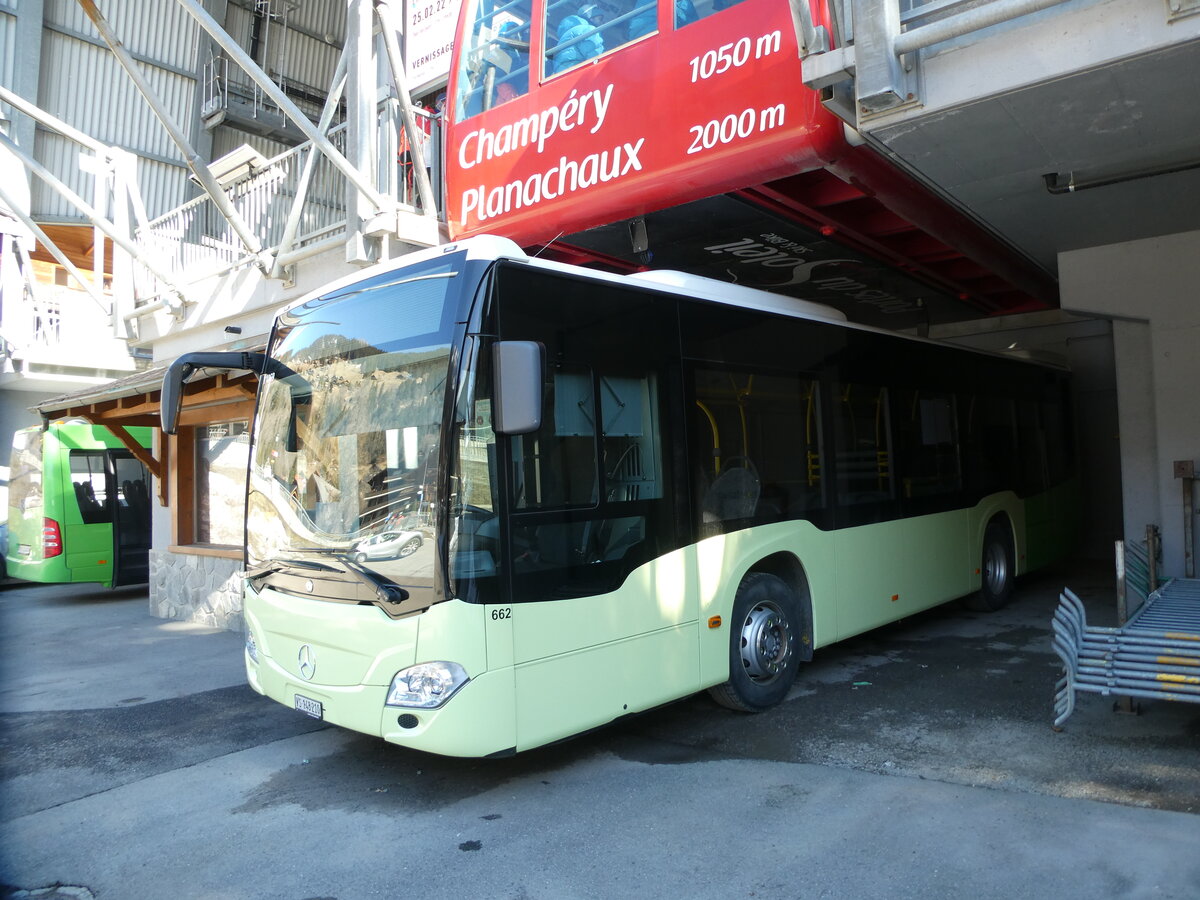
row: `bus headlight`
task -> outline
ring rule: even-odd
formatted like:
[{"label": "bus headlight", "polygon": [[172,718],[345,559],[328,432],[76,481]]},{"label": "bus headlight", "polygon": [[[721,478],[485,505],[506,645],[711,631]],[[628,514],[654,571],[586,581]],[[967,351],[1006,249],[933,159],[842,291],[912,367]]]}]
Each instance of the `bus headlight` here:
[{"label": "bus headlight", "polygon": [[258,648],[252,631],[247,627],[245,631],[245,650],[247,654],[254,663],[258,664]]},{"label": "bus headlight", "polygon": [[385,704],[391,706],[431,709],[438,708],[450,699],[456,691],[470,680],[462,666],[453,662],[439,661],[415,665],[394,675]]}]

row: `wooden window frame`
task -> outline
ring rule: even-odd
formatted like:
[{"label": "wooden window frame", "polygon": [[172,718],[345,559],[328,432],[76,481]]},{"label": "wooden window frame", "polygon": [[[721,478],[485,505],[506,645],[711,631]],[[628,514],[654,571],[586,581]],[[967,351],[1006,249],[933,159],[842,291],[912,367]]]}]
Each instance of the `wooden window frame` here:
[{"label": "wooden window frame", "polygon": [[224,545],[198,543],[197,538],[197,459],[196,444],[198,431],[211,425],[231,421],[251,421],[254,405],[252,399],[235,402],[185,408],[182,413],[177,433],[168,438],[171,524],[171,543],[167,550],[174,553],[211,556],[236,559],[243,558],[243,548]]}]

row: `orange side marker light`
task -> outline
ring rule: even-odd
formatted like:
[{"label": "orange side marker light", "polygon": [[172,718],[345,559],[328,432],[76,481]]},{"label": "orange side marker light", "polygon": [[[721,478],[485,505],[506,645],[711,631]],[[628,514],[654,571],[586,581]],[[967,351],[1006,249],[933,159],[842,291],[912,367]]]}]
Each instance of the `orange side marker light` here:
[{"label": "orange side marker light", "polygon": [[708,621],[708,629],[716,629],[721,627],[722,623],[722,619],[720,615],[710,617]]}]

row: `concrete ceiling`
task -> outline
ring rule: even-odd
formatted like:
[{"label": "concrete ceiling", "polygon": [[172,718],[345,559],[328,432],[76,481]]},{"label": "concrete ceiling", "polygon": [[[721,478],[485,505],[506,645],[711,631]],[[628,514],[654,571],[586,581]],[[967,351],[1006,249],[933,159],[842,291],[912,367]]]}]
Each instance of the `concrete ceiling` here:
[{"label": "concrete ceiling", "polygon": [[[1063,66],[1074,70],[979,97],[978,88],[962,87],[963,98],[858,126],[871,141],[1054,274],[1059,252],[1200,229],[1200,39],[1192,39],[1097,63],[1080,55],[1079,42],[1062,41],[1062,53],[1075,55]],[[954,93],[953,86],[933,84],[938,78],[985,84],[996,55],[959,53],[925,73],[931,96]],[[1055,20],[1044,12],[1038,40],[1018,32],[1009,36],[1007,72],[996,72],[998,82],[1024,67],[1037,68],[1041,60],[1022,60],[1022,54],[1055,54]],[[1056,195],[1048,192],[1044,175],[1056,172],[1060,184],[1115,180],[1119,182]],[[1168,174],[1146,175],[1160,169],[1191,165],[1197,167]],[[1185,21],[1194,34],[1199,16]],[[1143,4],[1163,10],[1166,4]]]}]

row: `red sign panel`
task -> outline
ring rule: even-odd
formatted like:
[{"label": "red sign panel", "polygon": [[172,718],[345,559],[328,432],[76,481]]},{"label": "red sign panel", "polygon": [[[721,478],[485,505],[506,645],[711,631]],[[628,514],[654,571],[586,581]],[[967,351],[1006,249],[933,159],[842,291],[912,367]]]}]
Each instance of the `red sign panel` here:
[{"label": "red sign panel", "polygon": [[[659,31],[537,84],[534,77],[529,92],[456,123],[450,110],[446,152],[447,220],[453,238],[491,231],[530,244],[824,165],[838,157],[845,147],[841,122],[821,107],[816,93],[804,87],[789,6],[779,0],[748,0],[672,31],[669,2],[660,10]],[[531,47],[540,46],[540,21],[534,21]]]}]

